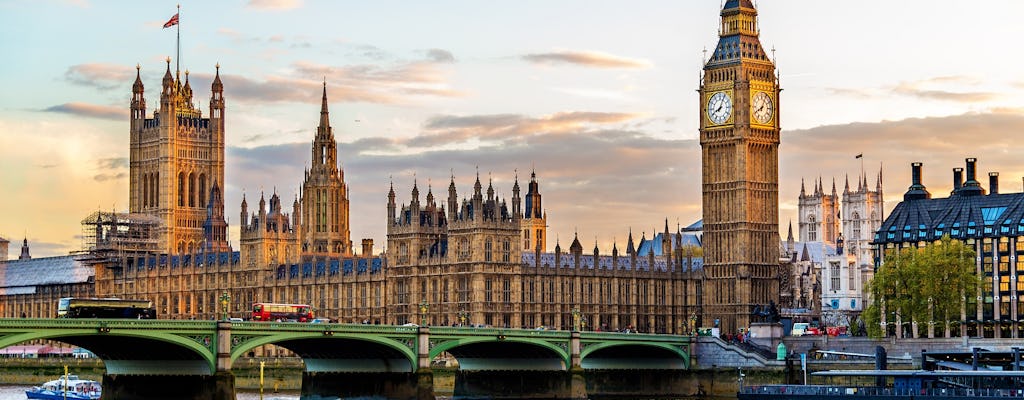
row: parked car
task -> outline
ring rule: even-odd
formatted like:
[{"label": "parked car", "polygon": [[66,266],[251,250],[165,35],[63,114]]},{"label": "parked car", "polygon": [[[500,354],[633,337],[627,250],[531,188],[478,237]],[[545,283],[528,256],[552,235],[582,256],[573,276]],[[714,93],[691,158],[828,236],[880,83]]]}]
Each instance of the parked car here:
[{"label": "parked car", "polygon": [[809,323],[794,323],[791,332],[791,336],[802,336],[806,334],[806,332],[810,327]]}]

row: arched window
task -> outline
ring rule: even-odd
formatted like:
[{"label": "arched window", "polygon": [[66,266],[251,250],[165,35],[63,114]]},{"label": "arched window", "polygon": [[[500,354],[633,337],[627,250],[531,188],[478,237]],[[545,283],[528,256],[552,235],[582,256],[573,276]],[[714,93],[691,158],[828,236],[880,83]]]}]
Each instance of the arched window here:
[{"label": "arched window", "polygon": [[503,252],[502,261],[508,263],[506,262],[510,262],[511,248],[511,242],[507,237],[503,242]]},{"label": "arched window", "polygon": [[489,262],[493,260],[493,241],[491,238],[487,238],[485,242],[485,262]]},{"label": "arched window", "polygon": [[807,241],[817,241],[817,227],[816,220],[815,216],[812,214],[808,216],[808,227],[807,231],[808,235]]},{"label": "arched window", "polygon": [[458,246],[458,257],[459,261],[468,261],[470,257],[470,249],[469,242],[467,238],[460,238]]},{"label": "arched window", "polygon": [[199,206],[204,208],[207,204],[207,200],[206,196],[207,192],[206,178],[205,174],[201,174],[199,178]]},{"label": "arched window", "polygon": [[853,239],[858,241],[861,240],[861,219],[858,212],[854,212],[852,215],[852,233]]},{"label": "arched window", "polygon": [[183,172],[179,172],[178,181],[178,206],[182,208],[185,204],[184,200],[185,196],[185,178]]},{"label": "arched window", "polygon": [[188,179],[188,191],[189,207],[195,207],[196,195],[196,179],[194,174],[190,172]]}]

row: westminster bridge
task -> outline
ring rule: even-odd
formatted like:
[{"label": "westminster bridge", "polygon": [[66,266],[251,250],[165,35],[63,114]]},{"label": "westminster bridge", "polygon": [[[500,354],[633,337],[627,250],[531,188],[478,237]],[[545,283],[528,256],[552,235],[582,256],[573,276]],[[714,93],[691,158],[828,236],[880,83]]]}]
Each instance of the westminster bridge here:
[{"label": "westminster bridge", "polygon": [[0,348],[38,339],[59,341],[87,349],[104,361],[106,370],[103,379],[104,398],[131,399],[234,399],[233,361],[263,345],[274,344],[296,353],[304,362],[302,394],[304,398],[377,396],[414,399],[433,398],[432,360],[443,355],[455,358],[459,364],[455,385],[455,396],[486,396],[494,398],[525,398],[538,395],[580,399],[599,394],[627,396],[634,394],[678,393],[690,390],[678,387],[690,364],[691,338],[687,336],[491,328],[373,325],[160,320],[91,319],[0,319]]}]

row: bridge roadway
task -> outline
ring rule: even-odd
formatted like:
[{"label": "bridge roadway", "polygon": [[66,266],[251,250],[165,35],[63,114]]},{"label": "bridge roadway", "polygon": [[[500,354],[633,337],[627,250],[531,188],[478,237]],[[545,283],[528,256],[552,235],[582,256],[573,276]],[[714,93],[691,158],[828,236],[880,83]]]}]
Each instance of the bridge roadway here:
[{"label": "bridge roadway", "polygon": [[[38,339],[48,339],[68,343],[91,351],[105,362],[104,398],[160,398],[234,399],[234,378],[230,371],[233,361],[261,345],[274,344],[295,352],[304,361],[303,394],[363,391],[352,396],[384,393],[392,398],[432,398],[431,361],[446,351],[460,363],[455,390],[508,392],[508,383],[482,385],[473,376],[492,382],[500,376],[519,376],[513,381],[524,382],[523,376],[532,376],[534,386],[560,392],[574,398],[585,398],[588,388],[600,386],[594,379],[585,383],[585,376],[611,371],[617,376],[626,371],[684,371],[689,369],[691,338],[686,336],[463,327],[426,327],[381,325],[281,323],[174,320],[78,319],[0,319],[0,348]],[[178,382],[185,377],[196,381],[197,393],[168,392],[164,382]],[[148,385],[164,386],[155,393]],[[629,388],[612,388],[613,392]]]}]

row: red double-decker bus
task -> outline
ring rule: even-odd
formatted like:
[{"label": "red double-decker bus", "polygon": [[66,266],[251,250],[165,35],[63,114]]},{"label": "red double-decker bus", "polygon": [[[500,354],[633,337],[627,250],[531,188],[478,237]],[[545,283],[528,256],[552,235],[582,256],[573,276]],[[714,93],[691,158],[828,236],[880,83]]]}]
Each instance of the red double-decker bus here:
[{"label": "red double-decker bus", "polygon": [[252,312],[252,321],[259,321],[296,322],[308,322],[314,319],[311,305],[301,304],[256,303],[253,303]]}]

